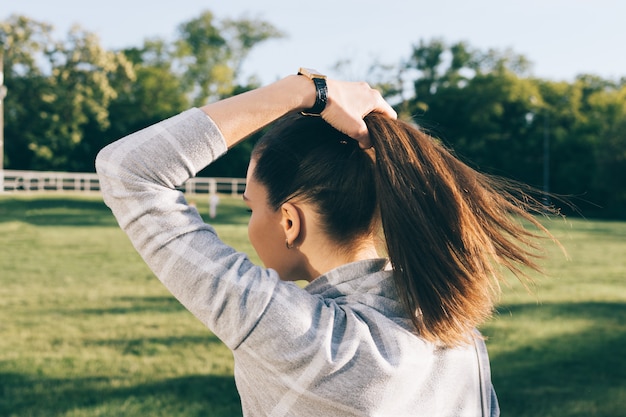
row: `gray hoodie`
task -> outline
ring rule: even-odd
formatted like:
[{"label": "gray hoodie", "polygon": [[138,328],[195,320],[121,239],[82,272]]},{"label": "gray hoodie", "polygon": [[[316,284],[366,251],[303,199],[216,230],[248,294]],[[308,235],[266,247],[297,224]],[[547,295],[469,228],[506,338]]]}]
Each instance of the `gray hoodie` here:
[{"label": "gray hoodie", "polygon": [[147,264],[174,296],[232,350],[235,363],[235,378],[245,416],[395,416],[498,416],[499,409],[490,378],[489,362],[485,346],[477,332],[473,343],[454,349],[437,348],[411,332],[411,323],[397,299],[390,271],[384,259],[375,259],[344,265],[314,280],[305,288],[281,280],[275,271],[254,265],[245,254],[235,251],[220,240],[212,227],[204,223],[198,213],[175,188],[227,151],[225,141],[212,120],[199,109],[192,109],[110,144],[99,153],[96,164],[105,201]]}]

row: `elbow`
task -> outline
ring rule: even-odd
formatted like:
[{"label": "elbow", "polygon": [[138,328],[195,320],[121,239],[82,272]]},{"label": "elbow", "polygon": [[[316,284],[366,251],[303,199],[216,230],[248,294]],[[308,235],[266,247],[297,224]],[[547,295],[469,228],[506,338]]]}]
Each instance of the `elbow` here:
[{"label": "elbow", "polygon": [[110,189],[109,183],[114,181],[115,173],[120,171],[114,167],[120,164],[115,162],[115,153],[112,144],[110,144],[99,151],[95,159],[95,169],[99,180],[101,192],[105,193],[106,190]]},{"label": "elbow", "polygon": [[99,151],[95,159],[95,166],[96,172],[101,178],[105,174],[108,164],[109,159],[110,161],[110,156],[111,152],[108,146]]}]

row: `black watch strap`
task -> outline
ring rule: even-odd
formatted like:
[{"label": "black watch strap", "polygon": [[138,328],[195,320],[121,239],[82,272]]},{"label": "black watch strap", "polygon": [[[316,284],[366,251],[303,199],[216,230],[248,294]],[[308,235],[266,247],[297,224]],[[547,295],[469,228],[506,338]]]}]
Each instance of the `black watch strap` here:
[{"label": "black watch strap", "polygon": [[325,108],[327,104],[328,98],[328,90],[326,80],[322,78],[313,78],[312,80],[315,86],[316,90],[316,98],[314,106],[305,112],[305,113],[313,115],[319,115]]},{"label": "black watch strap", "polygon": [[315,85],[316,93],[316,97],[314,105],[310,109],[300,112],[304,115],[313,116],[319,116],[321,112],[325,109],[328,99],[328,89],[325,77],[324,75],[319,75],[316,71],[304,68],[300,68],[298,75],[302,75],[307,77],[311,79]]}]

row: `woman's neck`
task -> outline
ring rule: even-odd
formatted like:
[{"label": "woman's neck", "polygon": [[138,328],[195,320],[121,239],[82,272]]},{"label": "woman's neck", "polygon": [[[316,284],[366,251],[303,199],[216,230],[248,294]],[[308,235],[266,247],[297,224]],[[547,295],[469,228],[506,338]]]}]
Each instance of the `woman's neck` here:
[{"label": "woman's neck", "polygon": [[379,258],[380,256],[376,248],[375,240],[370,238],[357,241],[350,244],[351,248],[341,247],[337,247],[337,245],[327,244],[316,245],[314,249],[309,249],[309,246],[304,245],[300,248],[305,260],[306,275],[309,282],[318,277],[338,267],[346,264],[363,260]]}]

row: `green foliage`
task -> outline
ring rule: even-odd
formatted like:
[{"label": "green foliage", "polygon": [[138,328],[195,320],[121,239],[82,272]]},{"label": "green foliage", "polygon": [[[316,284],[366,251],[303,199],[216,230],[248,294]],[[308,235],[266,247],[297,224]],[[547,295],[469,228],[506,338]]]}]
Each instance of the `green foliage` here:
[{"label": "green foliage", "polygon": [[413,49],[413,53],[400,72],[405,73],[410,70],[417,74],[413,79],[413,90],[399,95],[406,98],[396,105],[402,117],[411,119],[448,144],[463,158],[482,171],[519,180],[544,190],[571,198],[585,215],[625,218],[626,214],[625,186],[626,160],[624,156],[626,112],[625,82],[617,83],[589,75],[581,75],[573,83],[542,80],[527,76],[530,66],[526,59],[509,51],[475,51],[463,43],[448,45],[440,39],[427,43],[423,41]]},{"label": "green foliage", "polygon": [[[136,253],[99,196],[80,197],[52,194],[43,196],[0,195],[0,201],[0,335],[0,415],[9,417],[28,416],[169,416],[233,416],[242,415],[233,378],[233,361],[227,349],[165,290]],[[498,314],[482,328],[490,352],[493,379],[504,415],[518,416],[601,417],[621,417],[626,399],[626,359],[622,353],[626,337],[626,293],[623,285],[626,268],[626,222],[545,220],[545,224],[565,246],[569,259],[547,240],[544,266],[548,277],[535,276],[536,286],[531,295],[511,277],[498,308]],[[240,250],[252,254],[245,226],[248,216],[244,201],[223,196],[214,223],[221,238]],[[208,201],[199,198],[194,201],[202,215],[208,213]]]},{"label": "green foliage", "polygon": [[101,47],[95,35],[78,27],[72,28],[64,40],[53,40],[51,25],[15,15],[0,23],[0,50],[4,52],[5,80],[9,93],[5,101],[6,168],[92,172],[96,154],[103,146],[118,138],[180,112],[192,105],[198,105],[254,87],[253,78],[245,85],[237,85],[240,66],[252,49],[259,43],[282,35],[275,27],[264,21],[245,18],[216,21],[209,11],[198,17],[181,25],[178,39],[169,42],[159,39],[147,39],[142,46],[121,51],[108,51]]},{"label": "green foliage", "polygon": [[47,89],[47,81],[38,65],[38,60],[42,60],[45,46],[51,42],[51,35],[52,27],[47,24],[32,21],[22,16],[12,16],[6,21],[0,22],[0,44],[4,67],[4,82],[8,88],[8,94],[4,101],[5,113],[4,117],[5,129],[5,152],[9,163],[4,167],[29,167],[33,156],[28,144],[37,142],[40,131],[44,130],[43,121],[33,116],[42,105],[42,97]]},{"label": "green foliage", "polygon": [[[626,171],[626,82],[619,86],[611,86],[597,89],[587,96],[589,125],[597,134],[589,133],[595,158],[595,174],[593,179],[593,191],[597,199],[605,202],[606,209],[618,213],[623,212],[626,207],[626,189],[625,185]],[[581,82],[588,81],[584,84],[589,86],[589,81],[581,78]]]},{"label": "green foliage", "polygon": [[173,71],[167,44],[160,39],[146,40],[143,47],[124,50],[123,53],[132,63],[134,75],[133,79],[115,79],[118,96],[109,106],[110,118],[110,127],[102,137],[103,141],[98,148],[98,150],[111,141],[146,127],[189,108],[190,104],[180,79]]},{"label": "green foliage", "polygon": [[[65,41],[54,41],[51,37],[52,26],[33,21],[21,16],[12,16],[8,21],[2,23],[1,30],[5,46],[6,83],[9,93],[6,99],[7,114],[5,118],[8,161],[14,168],[44,169],[77,171],[86,170],[86,162],[90,164],[89,171],[93,170],[93,159],[84,162],[79,156],[83,154],[94,156],[94,150],[85,151],[85,147],[89,148],[90,142],[86,135],[88,129],[103,132],[109,127],[108,105],[118,96],[110,81],[111,77],[133,78],[132,69],[123,55],[103,50],[96,36],[77,27],[72,28]],[[14,166],[13,157],[23,159],[27,166]]]},{"label": "green foliage", "polygon": [[[536,79],[530,75],[531,65],[527,58],[510,50],[478,50],[463,42],[449,44],[440,38],[417,43],[407,58],[395,66],[373,63],[368,76],[395,106],[401,117],[415,122],[453,148],[458,155],[482,171],[515,179],[544,190],[570,197],[584,215],[626,219],[626,128],[626,78],[618,82],[591,75],[581,75],[571,82]],[[96,152],[110,142],[194,106],[236,94],[257,86],[255,78],[240,80],[242,64],[252,49],[261,43],[284,35],[269,22],[245,17],[238,19],[219,19],[208,11],[179,25],[175,40],[147,39],[142,45],[121,51],[106,51],[93,34],[77,27],[72,29],[64,40],[53,40],[51,26],[22,16],[11,16],[0,24],[0,42],[3,51],[8,95],[5,101],[5,167],[9,169],[36,169],[92,172]],[[202,174],[216,176],[244,176],[253,141],[239,146]],[[564,207],[567,214],[576,212]]]},{"label": "green foliage", "polygon": [[179,30],[179,38],[175,43],[175,55],[181,74],[182,82],[191,93],[192,103],[196,106],[204,105],[208,100],[214,100],[232,95],[236,87],[235,82],[242,63],[253,47],[266,40],[283,36],[281,32],[267,22],[245,18],[238,20],[227,19],[220,22],[216,22],[212,13],[207,11],[198,17],[180,25]]}]

